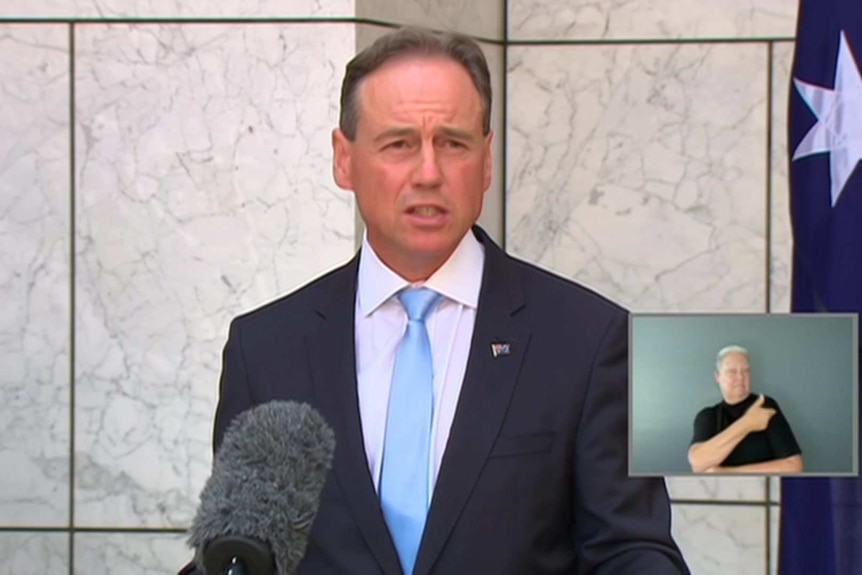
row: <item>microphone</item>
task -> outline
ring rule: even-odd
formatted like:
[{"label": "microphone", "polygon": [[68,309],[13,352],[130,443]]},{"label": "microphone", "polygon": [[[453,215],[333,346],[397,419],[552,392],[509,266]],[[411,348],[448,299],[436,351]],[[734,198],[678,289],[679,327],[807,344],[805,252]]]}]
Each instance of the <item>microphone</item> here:
[{"label": "microphone", "polygon": [[272,401],[242,412],[232,421],[215,456],[212,474],[200,494],[200,504],[190,529],[188,544],[195,549],[195,561],[206,575],[293,575],[304,555],[308,535],[319,505],[319,499],[334,456],[335,434],[320,414],[308,405],[289,401]]}]

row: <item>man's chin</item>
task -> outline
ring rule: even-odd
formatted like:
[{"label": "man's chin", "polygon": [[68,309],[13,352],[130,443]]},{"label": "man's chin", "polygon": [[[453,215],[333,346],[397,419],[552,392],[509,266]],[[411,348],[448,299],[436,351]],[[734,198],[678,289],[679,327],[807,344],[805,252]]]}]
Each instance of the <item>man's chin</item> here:
[{"label": "man's chin", "polygon": [[418,261],[433,262],[440,262],[441,264],[454,252],[458,245],[461,238],[456,239],[447,234],[435,234],[429,233],[415,237],[411,243],[409,251],[414,259]]}]

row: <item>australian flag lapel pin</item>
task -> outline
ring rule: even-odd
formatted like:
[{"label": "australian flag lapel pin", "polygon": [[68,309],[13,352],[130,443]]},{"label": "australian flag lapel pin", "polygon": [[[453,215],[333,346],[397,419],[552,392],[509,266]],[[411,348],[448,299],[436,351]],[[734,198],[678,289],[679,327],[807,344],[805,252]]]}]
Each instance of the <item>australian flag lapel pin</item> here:
[{"label": "australian flag lapel pin", "polygon": [[511,347],[510,343],[506,342],[491,342],[491,350],[493,358],[497,358],[510,355],[511,351]]}]

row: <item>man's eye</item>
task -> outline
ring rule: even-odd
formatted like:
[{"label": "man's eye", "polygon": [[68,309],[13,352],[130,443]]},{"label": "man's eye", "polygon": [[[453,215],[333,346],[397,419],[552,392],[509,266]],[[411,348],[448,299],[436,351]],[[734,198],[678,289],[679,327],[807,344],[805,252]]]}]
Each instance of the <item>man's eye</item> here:
[{"label": "man's eye", "polygon": [[389,143],[386,147],[392,149],[404,149],[408,147],[407,141],[403,140],[397,140],[399,141],[394,141]]}]

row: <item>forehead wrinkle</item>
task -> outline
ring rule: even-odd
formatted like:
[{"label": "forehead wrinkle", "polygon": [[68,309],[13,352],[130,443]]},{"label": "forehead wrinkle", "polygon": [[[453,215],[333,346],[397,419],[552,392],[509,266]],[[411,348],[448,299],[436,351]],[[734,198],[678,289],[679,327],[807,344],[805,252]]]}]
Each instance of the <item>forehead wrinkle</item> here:
[{"label": "forehead wrinkle", "polygon": [[[388,102],[384,101],[379,103],[376,108],[384,110],[392,122],[416,126],[418,118],[420,127],[427,128],[437,125],[452,126],[452,129],[458,129],[458,125],[467,125],[472,124],[472,119],[479,116],[478,110],[474,110],[471,106],[464,106],[459,103],[447,102],[442,102],[437,98],[429,97],[425,99],[412,98],[406,101]],[[371,106],[367,106],[366,110],[372,113]]]},{"label": "forehead wrinkle", "polygon": [[[410,68],[410,58],[394,60],[363,79],[357,89],[360,122],[363,116],[383,116],[386,121],[416,125],[416,115],[422,116],[422,126],[426,127],[431,123],[453,124],[457,130],[459,125],[470,128],[475,122],[482,131],[483,113],[481,98],[468,74],[456,63],[444,58],[418,59],[419,67]],[[454,70],[461,70],[453,76],[458,80],[443,82],[442,88],[437,77],[422,70],[422,63],[430,63],[443,62],[452,64]],[[407,66],[399,77],[391,75],[392,67]]]}]

